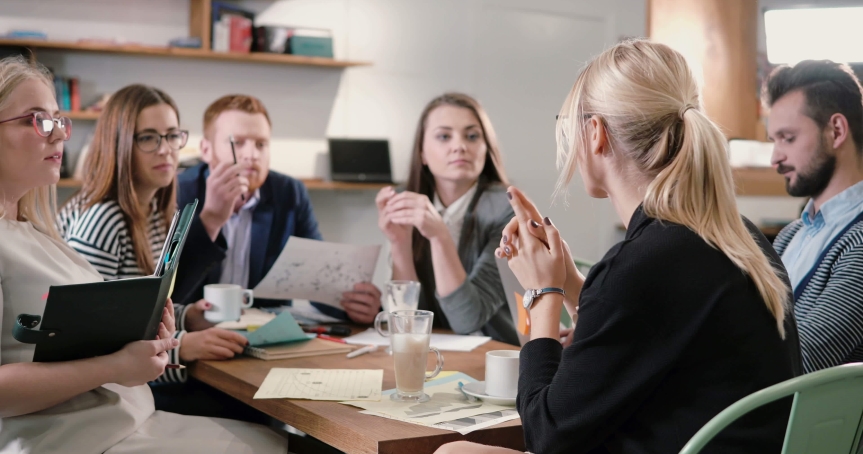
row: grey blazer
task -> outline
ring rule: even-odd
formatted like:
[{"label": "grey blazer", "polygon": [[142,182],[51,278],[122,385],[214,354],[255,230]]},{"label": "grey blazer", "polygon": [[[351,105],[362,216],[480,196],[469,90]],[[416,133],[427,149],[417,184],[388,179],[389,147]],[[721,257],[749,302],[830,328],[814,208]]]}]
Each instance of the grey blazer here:
[{"label": "grey blazer", "polygon": [[507,298],[497,269],[494,251],[499,245],[503,228],[515,216],[505,193],[505,188],[500,185],[492,185],[478,190],[468,209],[462,229],[458,250],[459,257],[467,275],[465,282],[447,297],[440,297],[436,291],[432,260],[429,248],[425,247],[419,259],[415,262],[417,274],[422,285],[419,308],[435,311],[435,326],[451,329],[458,334],[467,334],[480,331],[496,340],[515,345],[520,345],[507,303]]}]

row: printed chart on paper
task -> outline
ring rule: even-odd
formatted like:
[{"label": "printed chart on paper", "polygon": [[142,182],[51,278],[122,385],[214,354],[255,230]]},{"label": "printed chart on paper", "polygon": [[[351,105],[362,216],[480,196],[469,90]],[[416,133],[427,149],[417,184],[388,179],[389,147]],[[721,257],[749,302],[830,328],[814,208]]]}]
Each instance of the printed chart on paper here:
[{"label": "printed chart on paper", "polygon": [[253,398],[255,399],[285,398],[336,401],[377,401],[381,399],[383,370],[322,369],[306,369],[272,368]]}]

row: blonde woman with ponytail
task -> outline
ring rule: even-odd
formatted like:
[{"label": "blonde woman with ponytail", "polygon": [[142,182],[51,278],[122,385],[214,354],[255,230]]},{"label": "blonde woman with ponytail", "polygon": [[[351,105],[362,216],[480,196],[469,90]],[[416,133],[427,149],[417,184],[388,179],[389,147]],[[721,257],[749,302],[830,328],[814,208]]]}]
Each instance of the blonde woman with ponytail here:
[{"label": "blonde woman with ponytail", "polygon": [[[517,405],[523,424],[527,450],[537,453],[677,453],[693,434],[720,411],[749,394],[798,375],[801,367],[797,329],[789,307],[791,294],[783,266],[766,238],[737,211],[724,135],[703,111],[697,83],[683,57],[667,46],[646,41],[628,41],[608,49],[585,67],[562,107],[557,125],[559,177],[558,192],[564,191],[578,170],[591,197],[609,198],[627,230],[624,241],[614,246],[585,278],[574,268],[569,249],[550,219],[542,217],[534,205],[515,187],[508,190],[516,216],[504,230],[498,256],[505,257],[524,288],[545,290],[530,302],[531,340],[522,349]],[[767,453],[781,451],[791,401],[781,401],[752,412],[717,436],[702,452]],[[571,345],[564,349],[559,342],[558,319],[563,306],[578,320]],[[443,446],[438,453],[507,453],[507,449],[460,443]]]}]

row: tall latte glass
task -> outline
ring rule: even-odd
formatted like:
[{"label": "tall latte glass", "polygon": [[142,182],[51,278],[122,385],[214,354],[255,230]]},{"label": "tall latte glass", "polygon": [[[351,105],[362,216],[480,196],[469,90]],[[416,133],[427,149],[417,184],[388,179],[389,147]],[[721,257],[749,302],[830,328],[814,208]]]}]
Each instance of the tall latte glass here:
[{"label": "tall latte glass", "polygon": [[[400,310],[387,313],[388,330],[384,331],[381,327],[382,318],[376,318],[375,323],[375,328],[381,335],[391,337],[391,346],[393,354],[397,391],[390,396],[391,400],[403,402],[426,402],[431,398],[423,392],[424,380],[436,377],[443,367],[444,359],[438,349],[429,345],[434,312],[419,310]],[[435,353],[437,361],[436,367],[432,373],[427,374],[426,369],[427,358],[430,351]]]}]

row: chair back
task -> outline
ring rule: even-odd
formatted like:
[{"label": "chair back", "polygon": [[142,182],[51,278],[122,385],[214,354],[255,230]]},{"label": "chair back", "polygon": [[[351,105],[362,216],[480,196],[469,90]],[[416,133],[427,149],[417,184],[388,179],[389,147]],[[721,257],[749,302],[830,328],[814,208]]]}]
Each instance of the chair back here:
[{"label": "chair back", "polygon": [[794,396],[782,453],[787,454],[857,454],[861,436],[863,412],[863,363],[853,363],[830,368],[793,378],[747,396],[733,404],[713,418],[693,436],[679,454],[697,454],[716,435],[733,422],[754,409],[788,396]]}]

